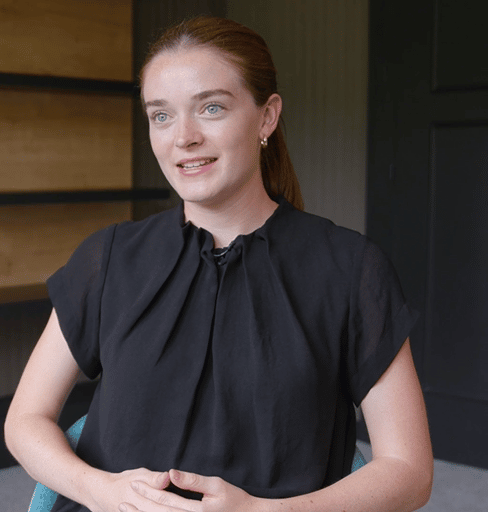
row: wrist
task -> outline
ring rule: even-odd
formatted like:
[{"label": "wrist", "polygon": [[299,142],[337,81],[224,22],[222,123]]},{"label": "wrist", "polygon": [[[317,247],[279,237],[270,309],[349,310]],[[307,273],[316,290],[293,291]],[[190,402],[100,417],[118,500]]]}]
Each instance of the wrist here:
[{"label": "wrist", "polygon": [[96,469],[92,467],[88,466],[88,469],[83,470],[82,478],[80,478],[81,486],[80,492],[83,499],[79,502],[93,512],[103,512],[102,502],[104,497],[106,498],[113,481],[113,474],[108,472]]},{"label": "wrist", "polygon": [[258,498],[254,498],[255,501],[251,511],[256,512],[286,512],[287,508],[285,507],[284,500],[278,499]]}]

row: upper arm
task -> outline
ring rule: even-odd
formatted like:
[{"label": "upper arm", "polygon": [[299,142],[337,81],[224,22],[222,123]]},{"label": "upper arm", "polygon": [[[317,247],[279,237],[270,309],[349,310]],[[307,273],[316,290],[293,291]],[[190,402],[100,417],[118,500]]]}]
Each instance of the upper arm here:
[{"label": "upper arm", "polygon": [[373,453],[373,459],[383,457],[391,457],[402,460],[418,471],[432,474],[432,453],[426,412],[421,388],[414,365],[408,338],[395,358],[386,371],[365,397],[361,405],[370,437]]},{"label": "upper arm", "polygon": [[61,330],[55,310],[53,309],[47,325],[33,351],[24,371],[10,407],[9,416],[20,416],[24,414],[38,414],[57,421],[62,408],[81,371],[73,357]]}]

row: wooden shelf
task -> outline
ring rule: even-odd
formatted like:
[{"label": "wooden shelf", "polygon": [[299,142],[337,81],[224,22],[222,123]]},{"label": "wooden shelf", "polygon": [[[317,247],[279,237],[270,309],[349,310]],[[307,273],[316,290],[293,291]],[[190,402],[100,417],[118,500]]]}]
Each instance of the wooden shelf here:
[{"label": "wooden shelf", "polygon": [[78,245],[90,234],[110,224],[132,219],[132,205],[134,201],[160,200],[170,198],[170,192],[166,189],[136,189],[132,190],[79,191],[0,194],[0,304],[42,299],[47,297],[45,282],[47,278],[66,262]]},{"label": "wooden shelf", "polygon": [[50,310],[45,280],[65,263],[79,244],[92,233],[109,225],[133,218],[134,204],[156,208],[160,206],[155,200],[168,198],[168,190],[141,190],[141,187],[165,186],[136,180],[139,190],[134,190],[134,107],[140,92],[135,81],[133,58],[133,0],[98,0],[94,2],[75,0],[23,0],[19,2],[0,0],[0,324],[0,396],[14,392],[32,347],[44,328]]},{"label": "wooden shelf", "polygon": [[132,203],[127,201],[117,202],[85,202],[54,204],[40,204],[8,205],[0,207],[0,293],[2,302],[11,302],[43,297],[42,287],[48,277],[64,264],[82,241],[94,232],[111,224],[132,219]]},{"label": "wooden shelf", "polygon": [[119,95],[86,94],[78,92],[0,89],[0,193],[49,190],[81,190],[130,188],[132,184],[132,98]]},{"label": "wooden shelf", "polygon": [[128,81],[90,79],[66,77],[62,76],[44,75],[13,73],[6,73],[0,72],[0,88],[19,89],[19,88],[47,90],[58,90],[101,93],[112,94],[121,94],[139,97],[140,89],[136,82]]},{"label": "wooden shelf", "polygon": [[40,284],[24,285],[5,287],[0,287],[0,304],[5,304],[47,299],[48,295],[47,286],[43,283],[38,283]]},{"label": "wooden shelf", "polygon": [[78,0],[23,0],[19,3],[8,0],[0,0],[0,53],[2,57],[0,64],[0,71],[7,73],[29,73],[43,75],[56,75],[80,78],[89,78],[128,81],[132,80],[132,0],[99,0],[89,3]]},{"label": "wooden shelf", "polygon": [[169,199],[170,193],[169,189],[153,188],[143,189],[121,189],[69,191],[24,192],[12,193],[0,193],[0,206],[11,205],[9,206],[20,205],[73,203],[110,202],[130,201],[153,200],[162,200]]}]

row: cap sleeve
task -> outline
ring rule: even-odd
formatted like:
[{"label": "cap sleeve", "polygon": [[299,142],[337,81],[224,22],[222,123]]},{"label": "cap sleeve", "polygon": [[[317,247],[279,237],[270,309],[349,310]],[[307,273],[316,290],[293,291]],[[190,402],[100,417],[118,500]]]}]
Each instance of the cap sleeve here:
[{"label": "cap sleeve", "polygon": [[397,274],[390,261],[380,248],[363,235],[360,240],[360,246],[355,258],[350,304],[347,368],[352,396],[355,404],[359,405],[366,395],[390,365],[408,336],[418,316],[407,306]]},{"label": "cap sleeve", "polygon": [[76,361],[83,372],[90,378],[95,378],[101,371],[99,344],[100,307],[103,288],[106,272],[115,226],[114,225],[90,235],[75,251],[67,263],[48,279],[47,283],[49,295],[57,314],[62,332]]}]

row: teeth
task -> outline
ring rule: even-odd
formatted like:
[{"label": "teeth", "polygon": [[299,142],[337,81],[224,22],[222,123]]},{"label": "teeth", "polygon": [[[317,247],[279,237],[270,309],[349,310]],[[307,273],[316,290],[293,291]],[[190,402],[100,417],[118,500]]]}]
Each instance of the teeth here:
[{"label": "teeth", "polygon": [[185,169],[191,169],[203,166],[212,162],[216,160],[217,159],[208,159],[204,160],[191,162],[184,164],[179,165]]}]

